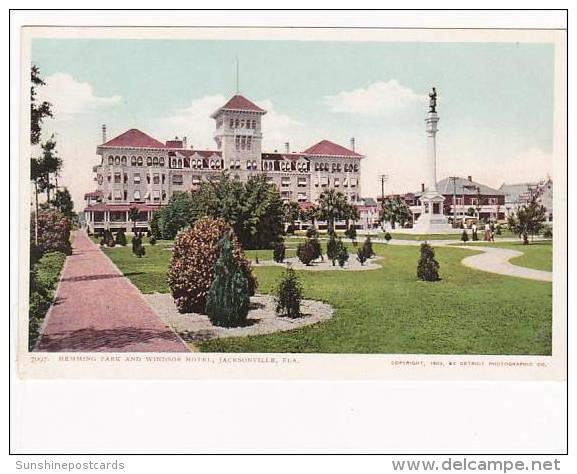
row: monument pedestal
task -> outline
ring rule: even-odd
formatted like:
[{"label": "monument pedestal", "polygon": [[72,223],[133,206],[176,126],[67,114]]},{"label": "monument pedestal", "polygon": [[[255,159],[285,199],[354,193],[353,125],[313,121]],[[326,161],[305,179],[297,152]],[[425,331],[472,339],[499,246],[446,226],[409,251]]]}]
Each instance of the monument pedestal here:
[{"label": "monument pedestal", "polygon": [[448,218],[443,213],[443,203],[445,199],[442,195],[435,191],[428,191],[420,197],[421,205],[421,212],[420,216],[413,226],[413,232],[420,234],[437,234],[452,233],[456,231],[448,222]]}]

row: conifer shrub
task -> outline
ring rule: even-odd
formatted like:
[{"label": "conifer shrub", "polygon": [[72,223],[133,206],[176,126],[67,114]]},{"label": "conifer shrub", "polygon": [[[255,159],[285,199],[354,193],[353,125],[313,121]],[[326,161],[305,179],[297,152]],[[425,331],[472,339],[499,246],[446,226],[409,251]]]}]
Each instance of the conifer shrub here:
[{"label": "conifer shrub", "polygon": [[324,262],[324,258],[322,252],[322,248],[320,242],[317,238],[310,238],[309,241],[312,247],[313,251],[314,258],[312,259],[316,260],[320,258]]},{"label": "conifer shrub", "polygon": [[284,243],[282,242],[278,242],[274,244],[273,251],[273,257],[274,261],[278,263],[282,263],[284,261],[286,252],[286,247]]},{"label": "conifer shrub", "polygon": [[121,229],[117,232],[116,237],[116,239],[115,240],[117,245],[125,246],[127,245],[127,241],[126,236],[124,232],[125,231]]},{"label": "conifer shrub", "polygon": [[135,256],[139,258],[143,257],[146,253],[145,249],[142,243],[143,235],[140,233],[135,233],[132,239],[132,252]]},{"label": "conifer shrub", "polygon": [[315,226],[309,226],[306,231],[306,235],[307,239],[316,238],[318,237],[318,232]]},{"label": "conifer shrub", "polygon": [[392,238],[391,234],[388,232],[386,232],[384,236],[385,239],[388,244]]},{"label": "conifer shrub", "polygon": [[206,312],[213,325],[223,327],[236,327],[242,325],[246,320],[249,311],[250,299],[248,281],[244,271],[237,263],[233,255],[231,241],[226,234],[218,243],[219,256],[214,266],[214,274],[212,283],[206,297]]},{"label": "conifer shrub", "polygon": [[337,241],[337,260],[340,267],[343,268],[347,261],[348,261],[349,255],[346,246],[342,241],[343,240],[339,239]]},{"label": "conifer shrub", "polygon": [[362,267],[368,258],[367,251],[365,244],[357,249],[357,259],[360,263]]},{"label": "conifer shrub", "polygon": [[346,230],[345,232],[345,236],[353,241],[353,243],[356,243],[357,233],[356,227],[355,226],[351,224]]},{"label": "conifer shrub", "polygon": [[417,277],[421,280],[426,281],[436,281],[440,280],[438,271],[439,269],[439,263],[435,259],[435,255],[434,250],[431,245],[425,242],[421,244],[420,249],[421,255],[420,259],[418,263],[417,273]]},{"label": "conifer shrub", "polygon": [[168,283],[177,308],[181,313],[192,312],[203,313],[206,308],[206,298],[214,279],[214,266],[219,256],[220,250],[218,245],[223,236],[227,235],[231,243],[231,251],[238,267],[242,269],[247,280],[249,297],[254,295],[257,283],[252,271],[250,263],[246,258],[242,248],[231,227],[221,218],[204,217],[196,221],[194,225],[179,232],[175,241],[168,272]]},{"label": "conifer shrub", "polygon": [[334,234],[330,234],[329,239],[327,245],[327,255],[328,259],[332,261],[332,265],[335,266],[336,261],[338,257],[339,247],[337,240]]},{"label": "conifer shrub", "polygon": [[288,267],[280,280],[276,290],[276,313],[281,316],[285,315],[291,318],[297,318],[301,316],[300,306],[303,298],[303,292],[302,285],[295,272],[292,268]]},{"label": "conifer shrub", "polygon": [[460,240],[464,242],[462,243],[465,243],[469,241],[469,237],[467,231],[465,230],[464,229],[461,235],[461,239]]},{"label": "conifer shrub", "polygon": [[375,254],[373,249],[372,242],[370,236],[367,236],[363,244],[364,254],[366,257],[366,259],[372,258]]},{"label": "conifer shrub", "polygon": [[304,242],[299,244],[297,248],[297,256],[300,261],[305,265],[309,266],[317,256],[317,250],[311,239],[308,239]]}]

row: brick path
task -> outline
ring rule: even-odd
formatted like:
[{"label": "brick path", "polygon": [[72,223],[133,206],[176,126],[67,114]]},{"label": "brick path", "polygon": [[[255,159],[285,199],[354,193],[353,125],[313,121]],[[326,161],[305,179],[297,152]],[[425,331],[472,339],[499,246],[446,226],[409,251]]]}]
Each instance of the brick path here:
[{"label": "brick path", "polygon": [[73,254],[67,258],[54,303],[47,316],[44,329],[35,350],[46,352],[187,352],[188,348],[172,330],[167,328],[146,302],[140,293],[91,240],[84,231],[77,231],[73,243]]}]

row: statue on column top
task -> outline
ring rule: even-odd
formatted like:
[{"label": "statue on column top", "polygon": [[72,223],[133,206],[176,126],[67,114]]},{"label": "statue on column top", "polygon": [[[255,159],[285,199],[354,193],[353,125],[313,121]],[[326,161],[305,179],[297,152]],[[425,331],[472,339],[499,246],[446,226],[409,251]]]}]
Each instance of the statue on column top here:
[{"label": "statue on column top", "polygon": [[429,104],[429,112],[434,113],[436,113],[437,99],[437,94],[436,89],[434,86],[429,94],[430,101]]}]

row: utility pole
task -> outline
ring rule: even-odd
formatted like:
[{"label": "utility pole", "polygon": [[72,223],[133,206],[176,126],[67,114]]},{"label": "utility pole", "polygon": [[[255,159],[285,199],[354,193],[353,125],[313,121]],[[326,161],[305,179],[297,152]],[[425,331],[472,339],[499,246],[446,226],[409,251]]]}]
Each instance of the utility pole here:
[{"label": "utility pole", "polygon": [[453,184],[453,228],[457,228],[456,207],[456,182],[458,178],[459,177],[453,176],[452,176],[448,178]]},{"label": "utility pole", "polygon": [[389,176],[385,174],[383,174],[379,176],[379,178],[381,182],[381,193],[382,201],[384,204],[385,192],[385,184],[388,180]]}]

